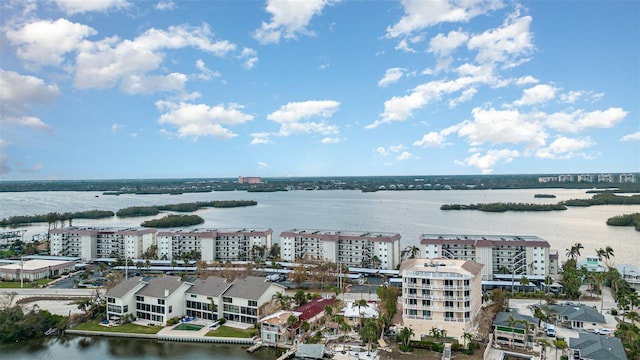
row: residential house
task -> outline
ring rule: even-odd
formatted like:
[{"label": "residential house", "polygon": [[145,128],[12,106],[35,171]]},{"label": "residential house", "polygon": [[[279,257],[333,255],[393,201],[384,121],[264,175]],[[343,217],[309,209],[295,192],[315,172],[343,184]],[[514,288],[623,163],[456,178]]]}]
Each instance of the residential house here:
[{"label": "residential house", "polygon": [[[296,338],[300,331],[300,322],[299,318],[301,314],[300,312],[288,310],[282,310],[260,319],[260,327],[262,343],[269,346],[293,346]],[[295,317],[296,322],[293,326],[288,322],[291,316]]]},{"label": "residential house", "polygon": [[372,302],[367,302],[365,306],[360,306],[358,302],[348,302],[345,307],[338,311],[336,315],[343,316],[347,324],[353,327],[360,327],[368,319],[378,319],[379,313],[376,303]]},{"label": "residential house", "polygon": [[611,337],[585,332],[578,333],[578,338],[569,338],[569,359],[594,360],[628,360],[622,343],[619,338]]},{"label": "residential house", "polygon": [[511,311],[498,313],[493,321],[494,337],[494,342],[519,346],[525,346],[532,340],[531,336],[536,335],[538,320],[531,316],[521,314],[515,309],[511,309]]},{"label": "residential house", "polygon": [[605,317],[593,307],[582,304],[570,303],[549,305],[549,309],[554,313],[557,314],[558,322],[562,323],[567,327],[575,329],[580,329],[600,327],[606,323]]},{"label": "residential house", "polygon": [[637,291],[640,290],[640,270],[637,266],[630,264],[616,264],[616,268],[620,274],[623,280],[625,280],[629,285],[629,286]]}]

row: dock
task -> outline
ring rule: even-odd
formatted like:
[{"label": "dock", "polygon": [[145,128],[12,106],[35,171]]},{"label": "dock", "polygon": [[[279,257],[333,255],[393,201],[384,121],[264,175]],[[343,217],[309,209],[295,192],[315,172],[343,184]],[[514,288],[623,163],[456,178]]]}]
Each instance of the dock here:
[{"label": "dock", "polygon": [[291,348],[281,355],[277,360],[285,360],[289,358],[295,354],[297,350],[297,347],[292,347],[294,348]]},{"label": "dock", "polygon": [[245,350],[247,350],[247,352],[252,353],[256,351],[262,347],[266,345],[262,343],[256,343],[254,344]]}]

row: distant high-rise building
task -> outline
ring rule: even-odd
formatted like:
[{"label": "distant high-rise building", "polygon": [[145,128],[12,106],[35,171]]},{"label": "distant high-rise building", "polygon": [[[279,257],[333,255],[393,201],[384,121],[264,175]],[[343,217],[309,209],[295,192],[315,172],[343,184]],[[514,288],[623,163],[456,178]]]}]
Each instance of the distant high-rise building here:
[{"label": "distant high-rise building", "polygon": [[147,248],[155,243],[156,228],[108,228],[86,227],[67,227],[51,230],[51,238],[50,251],[52,256],[66,256],[79,257],[85,260],[97,258],[110,258],[119,256],[129,258],[140,258]]},{"label": "distant high-rise building", "polygon": [[627,173],[629,174],[620,174],[619,177],[619,183],[634,183],[636,182],[636,178],[635,174]]},{"label": "distant high-rise building", "polygon": [[260,184],[261,182],[261,178],[259,177],[247,177],[239,176],[238,179],[238,183],[241,184]]}]

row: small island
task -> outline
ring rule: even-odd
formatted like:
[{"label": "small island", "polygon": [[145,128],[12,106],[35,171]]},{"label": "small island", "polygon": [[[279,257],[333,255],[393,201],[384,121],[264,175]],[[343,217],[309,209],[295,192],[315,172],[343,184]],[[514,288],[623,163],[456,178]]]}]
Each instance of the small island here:
[{"label": "small island", "polygon": [[618,216],[610,217],[612,218],[607,219],[606,224],[610,226],[634,226],[636,231],[640,231],[640,213],[634,213],[630,214],[626,214]]},{"label": "small island", "polygon": [[204,219],[196,215],[168,215],[163,218],[145,221],[140,225],[143,227],[164,228],[179,227],[198,225],[204,223]]},{"label": "small island", "polygon": [[536,194],[535,193],[534,198],[556,198],[556,196],[552,194],[543,194],[539,193],[541,194]]},{"label": "small island", "polygon": [[567,210],[566,206],[558,204],[543,204],[521,203],[502,203],[484,203],[464,205],[465,204],[445,204],[440,207],[440,210],[477,210],[487,212],[525,211],[552,211]]},{"label": "small island", "polygon": [[0,226],[4,227],[21,225],[35,223],[49,223],[51,224],[59,222],[67,222],[71,223],[73,219],[102,219],[112,217],[115,215],[113,211],[97,210],[88,210],[90,211],[85,211],[70,213],[71,212],[61,213],[51,213],[39,215],[17,216],[13,216],[0,220]]}]

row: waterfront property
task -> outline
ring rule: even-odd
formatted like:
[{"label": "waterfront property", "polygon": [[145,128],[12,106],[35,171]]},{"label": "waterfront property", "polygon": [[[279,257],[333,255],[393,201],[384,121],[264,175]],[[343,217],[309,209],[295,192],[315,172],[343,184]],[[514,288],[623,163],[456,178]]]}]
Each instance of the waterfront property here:
[{"label": "waterfront property", "polygon": [[213,320],[224,318],[230,321],[251,325],[255,324],[260,316],[260,307],[271,300],[272,296],[278,292],[284,291],[284,287],[278,284],[267,282],[261,277],[249,276],[243,279],[236,279],[230,283],[221,278],[211,277],[204,279],[198,279],[192,282],[182,281],[180,277],[164,275],[159,277],[145,278],[137,277],[125,280],[106,293],[107,303],[107,316],[109,320],[118,320],[128,314],[135,314],[136,320],[144,320],[154,324],[165,324],[169,319],[186,315],[192,317]]},{"label": "waterfront property", "polygon": [[201,254],[201,261],[233,261],[262,260],[273,245],[272,229],[243,229],[202,229],[163,231],[157,233],[158,258],[179,259],[182,255],[196,252]]},{"label": "waterfront property", "polygon": [[366,267],[378,269],[396,269],[400,262],[400,235],[396,233],[387,233],[344,231],[300,229],[293,229],[280,233],[281,258],[286,261],[295,261],[306,258],[317,259],[322,259],[352,267]]},{"label": "waterfront property", "polygon": [[87,227],[65,227],[50,230],[51,237],[50,244],[50,254],[54,256],[70,256],[79,257],[85,260],[100,258],[108,258],[121,256],[128,258],[140,258],[147,248],[155,243],[155,238],[156,230],[148,228],[109,228]]},{"label": "waterfront property", "polygon": [[379,312],[377,308],[376,303],[369,302],[364,306],[360,306],[359,303],[348,302],[344,307],[337,312],[337,315],[343,316],[346,323],[352,326],[360,327],[367,319],[377,319],[379,316]]},{"label": "waterfront property", "polygon": [[616,268],[620,274],[622,278],[629,284],[629,286],[637,291],[640,290],[640,269],[636,266],[629,264],[616,264]]},{"label": "waterfront property", "polygon": [[21,279],[31,281],[58,276],[62,274],[74,271],[76,262],[69,260],[56,260],[34,259],[32,260],[20,261],[0,266],[0,278],[3,279],[13,281],[20,281]]},{"label": "waterfront property", "polygon": [[569,358],[572,359],[597,360],[628,360],[622,343],[619,338],[609,337],[591,333],[581,332],[578,334],[578,338],[569,338]]},{"label": "waterfront property", "polygon": [[[301,313],[296,311],[286,310],[280,310],[280,311],[260,319],[260,334],[262,343],[268,346],[290,346],[294,345],[296,337],[300,332],[300,322],[299,317]],[[295,319],[295,323],[290,323],[289,320],[292,315]]]},{"label": "waterfront property", "polygon": [[537,326],[538,320],[531,316],[523,315],[519,313],[515,308],[508,312],[499,312],[496,316],[493,322],[494,336],[494,341],[501,344],[507,343],[513,346],[526,346],[531,340],[527,335],[535,335],[537,332]]},{"label": "waterfront property", "polygon": [[510,275],[519,280],[522,276],[543,278],[547,276],[556,276],[558,267],[557,262],[552,266],[549,243],[537,236],[476,235],[422,234],[420,241],[422,254],[427,258],[445,258],[452,259],[469,260],[484,264],[482,275],[482,280],[494,280],[498,274]]},{"label": "waterfront property", "polygon": [[411,338],[418,341],[424,336],[429,336],[432,328],[444,329],[448,336],[456,338],[463,343],[463,333],[473,332],[477,328],[476,317],[480,310],[482,298],[481,272],[483,265],[469,260],[441,259],[412,259],[403,261],[400,270],[402,277],[402,318],[403,326],[413,328],[415,335]]}]

